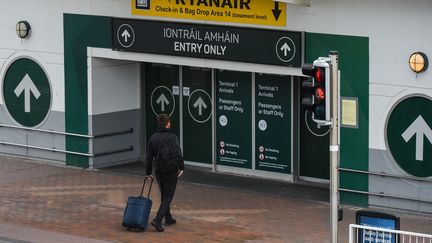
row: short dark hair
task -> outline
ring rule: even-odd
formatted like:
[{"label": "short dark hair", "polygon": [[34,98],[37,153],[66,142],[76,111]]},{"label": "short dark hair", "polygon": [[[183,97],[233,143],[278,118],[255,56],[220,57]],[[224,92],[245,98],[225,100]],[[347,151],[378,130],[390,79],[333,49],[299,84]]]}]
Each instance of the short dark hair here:
[{"label": "short dark hair", "polygon": [[157,116],[157,122],[158,128],[165,128],[168,123],[169,121],[170,123],[170,118],[168,114],[162,113]]}]

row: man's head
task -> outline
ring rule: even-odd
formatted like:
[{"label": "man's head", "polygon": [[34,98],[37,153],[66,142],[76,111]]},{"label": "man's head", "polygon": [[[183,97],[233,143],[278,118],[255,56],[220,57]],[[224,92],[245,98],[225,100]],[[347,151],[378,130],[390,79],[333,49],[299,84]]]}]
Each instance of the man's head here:
[{"label": "man's head", "polygon": [[164,114],[159,114],[157,117],[157,122],[158,128],[165,128],[169,129],[171,124],[170,123],[170,118],[168,114],[162,113]]}]

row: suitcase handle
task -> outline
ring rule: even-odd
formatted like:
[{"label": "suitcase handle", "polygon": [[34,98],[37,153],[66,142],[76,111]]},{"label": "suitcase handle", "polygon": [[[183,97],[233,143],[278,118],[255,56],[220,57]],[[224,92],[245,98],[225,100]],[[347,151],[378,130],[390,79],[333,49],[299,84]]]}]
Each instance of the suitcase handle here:
[{"label": "suitcase handle", "polygon": [[153,182],[153,178],[151,177],[146,178],[148,177],[146,177],[144,180],[144,181],[141,192],[140,197],[143,197],[143,193],[144,189],[147,179],[150,179],[151,179],[151,182],[148,193],[147,198],[149,198],[150,193],[152,186]]}]

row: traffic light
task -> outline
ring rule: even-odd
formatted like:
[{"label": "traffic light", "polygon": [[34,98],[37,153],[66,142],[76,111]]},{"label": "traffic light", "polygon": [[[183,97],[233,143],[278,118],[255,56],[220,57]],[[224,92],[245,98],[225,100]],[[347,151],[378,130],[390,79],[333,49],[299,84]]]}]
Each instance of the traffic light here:
[{"label": "traffic light", "polygon": [[302,73],[307,76],[307,79],[303,80],[301,86],[305,94],[302,98],[301,103],[306,109],[312,112],[312,119],[317,122],[321,123],[330,121],[330,67],[327,60],[322,59],[318,59],[313,62],[313,64],[307,63],[302,66]]}]

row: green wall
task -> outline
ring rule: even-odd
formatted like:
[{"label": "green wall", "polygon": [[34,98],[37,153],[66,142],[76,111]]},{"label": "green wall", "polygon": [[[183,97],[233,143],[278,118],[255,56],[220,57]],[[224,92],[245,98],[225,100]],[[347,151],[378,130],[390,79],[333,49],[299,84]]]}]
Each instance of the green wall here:
[{"label": "green wall", "polygon": [[[65,83],[65,126],[68,133],[88,134],[88,101],[87,58],[87,47],[93,47],[112,48],[111,37],[111,18],[84,15],[64,14],[64,51]],[[66,150],[75,152],[88,153],[89,144],[89,140],[85,138],[66,136]],[[66,159],[66,164],[86,168],[89,166],[88,157],[77,155],[67,154]]]},{"label": "green wall", "polygon": [[[328,56],[329,52],[334,50],[339,52],[339,68],[341,72],[340,83],[341,97],[354,97],[358,98],[358,128],[341,128],[340,157],[340,167],[344,168],[368,171],[368,149],[369,93],[369,41],[367,37],[361,37],[323,34],[315,33],[306,33],[305,38],[305,62],[313,62],[317,57],[324,56]],[[368,176],[356,173],[340,172],[340,188],[368,191]],[[363,206],[368,206],[368,199],[367,195],[341,192],[341,202],[354,205]],[[311,148],[323,146],[322,144],[315,144],[310,138],[307,142]],[[327,145],[325,148],[327,156],[329,154]],[[321,160],[315,157],[315,162],[317,163]]]}]

